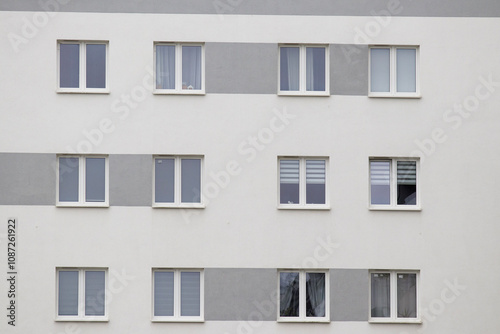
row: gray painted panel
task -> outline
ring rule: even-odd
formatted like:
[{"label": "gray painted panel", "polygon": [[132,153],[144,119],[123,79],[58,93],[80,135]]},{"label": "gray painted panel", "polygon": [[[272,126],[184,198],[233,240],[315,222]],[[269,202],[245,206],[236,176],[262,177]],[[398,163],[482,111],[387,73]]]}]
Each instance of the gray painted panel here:
[{"label": "gray painted panel", "polygon": [[0,153],[0,205],[55,205],[56,195],[56,178],[57,162],[55,154],[19,153]]},{"label": "gray painted panel", "polygon": [[152,206],[152,177],[153,159],[151,155],[109,155],[109,191],[110,205],[119,206]]},{"label": "gray painted panel", "polygon": [[7,11],[62,11],[66,12],[147,13],[196,14],[227,14],[250,15],[300,15],[363,16],[386,15],[391,9],[391,15],[396,16],[466,17],[500,17],[500,2],[496,0],[421,0],[417,1],[407,0],[317,0],[313,1],[301,0],[218,0],[213,1],[195,0],[171,0],[167,1],[157,0],[48,0],[1,0],[0,5],[0,10]]},{"label": "gray painted panel", "polygon": [[206,43],[205,46],[206,57],[205,61],[206,65],[206,89],[207,93],[234,93],[257,94],[277,94],[277,69],[278,45],[270,43]]},{"label": "gray painted panel", "polygon": [[368,46],[364,45],[346,44],[330,44],[330,93],[336,95],[368,95]]},{"label": "gray painted panel", "polygon": [[212,269],[205,269],[204,273],[205,291],[205,320],[220,321],[253,320],[276,321],[277,317],[277,269],[236,269],[214,268]]},{"label": "gray painted panel", "polygon": [[362,269],[332,269],[330,272],[330,295],[331,315],[330,319],[333,321],[367,321],[369,309],[369,274],[368,270]]}]

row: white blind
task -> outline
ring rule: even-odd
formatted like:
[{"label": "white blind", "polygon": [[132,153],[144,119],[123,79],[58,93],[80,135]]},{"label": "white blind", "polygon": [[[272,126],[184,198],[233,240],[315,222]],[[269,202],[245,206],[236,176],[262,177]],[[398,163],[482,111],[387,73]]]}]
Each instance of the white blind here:
[{"label": "white blind", "polygon": [[59,271],[58,290],[58,315],[63,316],[78,316],[78,271]]},{"label": "white blind", "polygon": [[371,161],[370,164],[370,175],[371,185],[389,185],[390,183],[390,161]]},{"label": "white blind", "polygon": [[85,316],[104,316],[105,312],[105,271],[85,271]]},{"label": "white blind", "polygon": [[181,272],[181,316],[200,316],[200,272]]},{"label": "white blind", "polygon": [[416,161],[398,161],[397,164],[397,181],[398,185],[416,185]]},{"label": "white blind", "polygon": [[174,272],[154,272],[154,316],[174,316]]},{"label": "white blind", "polygon": [[306,160],[306,183],[309,184],[325,184],[325,161],[323,160]]},{"label": "white blind", "polygon": [[281,160],[280,163],[280,183],[283,184],[298,184],[299,182],[299,160]]}]

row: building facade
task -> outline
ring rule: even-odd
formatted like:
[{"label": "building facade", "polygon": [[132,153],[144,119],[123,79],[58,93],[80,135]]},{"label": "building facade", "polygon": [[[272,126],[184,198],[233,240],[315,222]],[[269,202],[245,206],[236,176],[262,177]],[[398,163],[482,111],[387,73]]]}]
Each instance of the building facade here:
[{"label": "building facade", "polygon": [[493,1],[302,1],[255,0],[161,1],[4,0],[0,5],[0,121],[0,241],[5,279],[0,283],[3,309],[2,333],[304,333],[496,333],[500,327],[498,218],[497,195],[491,188],[497,181],[500,108],[500,46],[495,37],[500,28],[500,4]]}]

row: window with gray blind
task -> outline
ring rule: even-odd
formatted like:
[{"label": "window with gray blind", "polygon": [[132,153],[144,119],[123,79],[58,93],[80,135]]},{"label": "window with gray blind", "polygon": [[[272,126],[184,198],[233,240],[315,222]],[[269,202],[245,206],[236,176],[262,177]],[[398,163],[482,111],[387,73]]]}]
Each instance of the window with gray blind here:
[{"label": "window with gray blind", "polygon": [[175,321],[176,319],[191,320],[202,320],[202,302],[203,298],[202,289],[202,271],[192,270],[165,270],[157,269],[153,271],[153,316],[156,320]]},{"label": "window with gray blind", "polygon": [[379,46],[370,48],[370,94],[373,96],[418,96],[419,92],[418,85],[418,47],[392,46]]},{"label": "window with gray blind", "polygon": [[102,156],[80,156],[76,157],[64,156],[59,156],[58,161],[58,205],[76,205],[103,206],[107,205],[107,158]]},{"label": "window with gray blind", "polygon": [[326,205],[326,159],[314,158],[279,158],[279,204],[282,206],[305,206]]},{"label": "window with gray blind", "polygon": [[78,319],[83,319],[91,317],[97,320],[106,316],[106,311],[105,307],[106,303],[105,293],[106,283],[106,270],[100,269],[60,269],[57,271],[58,279],[57,278],[58,286],[57,290],[58,294],[57,314],[59,318]]},{"label": "window with gray blind", "polygon": [[167,157],[156,157],[154,160],[154,204],[157,206],[196,205],[201,205],[201,193],[202,157],[185,157],[181,156]]},{"label": "window with gray blind", "polygon": [[417,160],[395,159],[374,159],[370,159],[370,204],[374,206],[414,206],[418,205],[417,180]]},{"label": "window with gray blind", "polygon": [[65,91],[76,92],[80,91],[85,92],[98,92],[107,88],[107,60],[107,42],[64,41],[58,42],[59,56],[59,85],[60,91]]}]

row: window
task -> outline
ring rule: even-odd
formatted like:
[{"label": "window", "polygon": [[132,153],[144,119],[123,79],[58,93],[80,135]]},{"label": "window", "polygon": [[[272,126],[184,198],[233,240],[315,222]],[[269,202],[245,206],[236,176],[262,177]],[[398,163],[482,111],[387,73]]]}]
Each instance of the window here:
[{"label": "window", "polygon": [[58,92],[104,93],[108,93],[107,86],[107,58],[108,42],[99,41],[95,42],[69,41],[60,41],[58,45],[59,65]]},{"label": "window", "polygon": [[327,74],[329,73],[328,54],[328,48],[325,46],[301,45],[284,45],[279,47],[279,94],[286,95],[329,95],[329,83]]},{"label": "window", "polygon": [[294,271],[283,271],[279,272],[279,316],[278,320],[283,321],[329,321],[329,295],[328,274],[324,272],[296,270]]},{"label": "window", "polygon": [[402,209],[406,210],[419,209],[420,203],[419,204],[418,181],[418,160],[377,158],[374,158],[370,160],[370,203],[372,209]]},{"label": "window", "polygon": [[326,176],[327,166],[327,159],[323,158],[291,158],[283,157],[279,159],[279,208],[309,208],[327,209],[327,195],[326,188],[327,180]]},{"label": "window", "polygon": [[201,191],[202,177],[202,157],[178,156],[154,157],[154,207],[202,207],[202,197]]},{"label": "window", "polygon": [[418,59],[419,55],[418,51],[418,47],[379,46],[370,48],[370,96],[393,97],[419,97]]},{"label": "window", "polygon": [[155,78],[156,86],[155,93],[166,94],[170,93],[179,94],[204,94],[204,49],[203,44],[155,43]]},{"label": "window", "polygon": [[153,272],[153,321],[203,321],[203,307],[204,303],[203,298],[204,293],[203,288],[203,271],[199,270],[178,270],[156,269]]},{"label": "window", "polygon": [[420,315],[418,309],[418,286],[419,272],[393,271],[371,271],[370,296],[370,321],[375,322],[419,322]]},{"label": "window", "polygon": [[103,156],[58,156],[58,173],[57,206],[108,206],[108,168],[107,157]]},{"label": "window", "polygon": [[105,288],[106,290],[107,273],[107,269],[78,269],[70,268],[68,269],[62,268],[57,270],[57,320],[80,321],[107,321],[106,298]]}]

